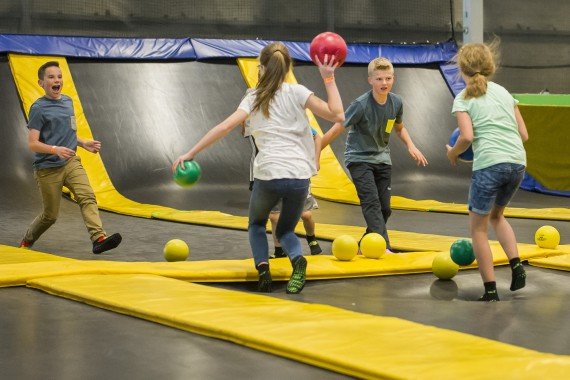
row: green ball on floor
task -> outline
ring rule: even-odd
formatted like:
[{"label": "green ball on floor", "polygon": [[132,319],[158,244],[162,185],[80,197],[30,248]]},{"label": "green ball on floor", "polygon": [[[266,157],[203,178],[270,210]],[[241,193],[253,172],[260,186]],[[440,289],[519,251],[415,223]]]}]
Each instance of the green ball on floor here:
[{"label": "green ball on floor", "polygon": [[473,249],[472,244],[469,240],[465,239],[456,240],[451,246],[450,251],[451,258],[457,265],[464,266],[471,265],[475,261],[475,257]]}]

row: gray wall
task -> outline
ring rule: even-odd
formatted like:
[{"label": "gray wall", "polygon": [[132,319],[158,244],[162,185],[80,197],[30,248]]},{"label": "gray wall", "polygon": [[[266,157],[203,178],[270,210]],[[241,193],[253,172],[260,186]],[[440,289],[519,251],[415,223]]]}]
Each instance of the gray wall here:
[{"label": "gray wall", "polygon": [[[484,0],[484,23],[485,37],[489,39],[496,35],[501,38],[501,67],[494,80],[504,85],[512,92],[519,93],[537,93],[547,88],[551,93],[570,93],[570,0]],[[454,0],[457,39],[461,44],[462,36],[462,0]]]}]

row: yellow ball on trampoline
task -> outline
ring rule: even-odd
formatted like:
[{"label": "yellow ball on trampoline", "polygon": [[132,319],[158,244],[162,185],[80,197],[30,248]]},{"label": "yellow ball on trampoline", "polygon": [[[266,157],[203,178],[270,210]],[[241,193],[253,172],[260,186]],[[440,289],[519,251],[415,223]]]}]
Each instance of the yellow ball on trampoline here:
[{"label": "yellow ball on trampoline", "polygon": [[172,262],[177,261],[185,261],[188,257],[190,252],[187,244],[183,240],[177,239],[172,239],[165,244],[163,252],[165,257],[166,261]]},{"label": "yellow ball on trampoline", "polygon": [[535,242],[539,247],[544,248],[555,249],[559,245],[560,241],[560,235],[558,230],[552,226],[546,225],[537,229],[535,236]]},{"label": "yellow ball on trampoline", "polygon": [[349,261],[353,259],[357,255],[358,251],[358,244],[356,240],[352,236],[346,235],[341,235],[334,239],[332,246],[332,253],[338,260],[343,261]]},{"label": "yellow ball on trampoline", "polygon": [[379,259],[385,254],[386,250],[386,242],[384,238],[380,234],[376,233],[367,233],[362,239],[360,243],[360,250],[365,257],[373,259]]},{"label": "yellow ball on trampoline", "polygon": [[454,277],[458,273],[459,267],[452,259],[449,253],[444,252],[439,254],[433,259],[432,264],[432,271],[436,277],[442,280],[448,280]]}]

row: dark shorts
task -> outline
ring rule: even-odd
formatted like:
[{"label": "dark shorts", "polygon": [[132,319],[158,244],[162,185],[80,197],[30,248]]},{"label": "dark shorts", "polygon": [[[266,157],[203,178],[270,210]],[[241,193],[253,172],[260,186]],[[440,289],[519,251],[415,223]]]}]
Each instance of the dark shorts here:
[{"label": "dark shorts", "polygon": [[479,170],[473,171],[468,203],[469,210],[480,215],[488,215],[494,205],[501,207],[507,206],[522,182],[525,170],[525,166],[519,164],[509,163],[498,164]]}]

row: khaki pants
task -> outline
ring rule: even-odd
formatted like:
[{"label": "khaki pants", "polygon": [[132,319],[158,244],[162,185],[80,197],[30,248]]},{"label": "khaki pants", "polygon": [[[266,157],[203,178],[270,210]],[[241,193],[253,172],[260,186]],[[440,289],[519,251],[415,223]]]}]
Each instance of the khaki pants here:
[{"label": "khaki pants", "polygon": [[42,196],[43,202],[43,212],[33,222],[29,228],[24,238],[27,242],[34,243],[50,226],[56,222],[58,216],[62,194],[62,186],[66,186],[73,194],[80,207],[83,218],[87,229],[91,237],[91,241],[95,241],[100,237],[105,235],[100,218],[95,196],[90,184],[86,173],[78,156],[74,156],[63,166],[59,167],[42,169],[34,171],[34,175]]}]

